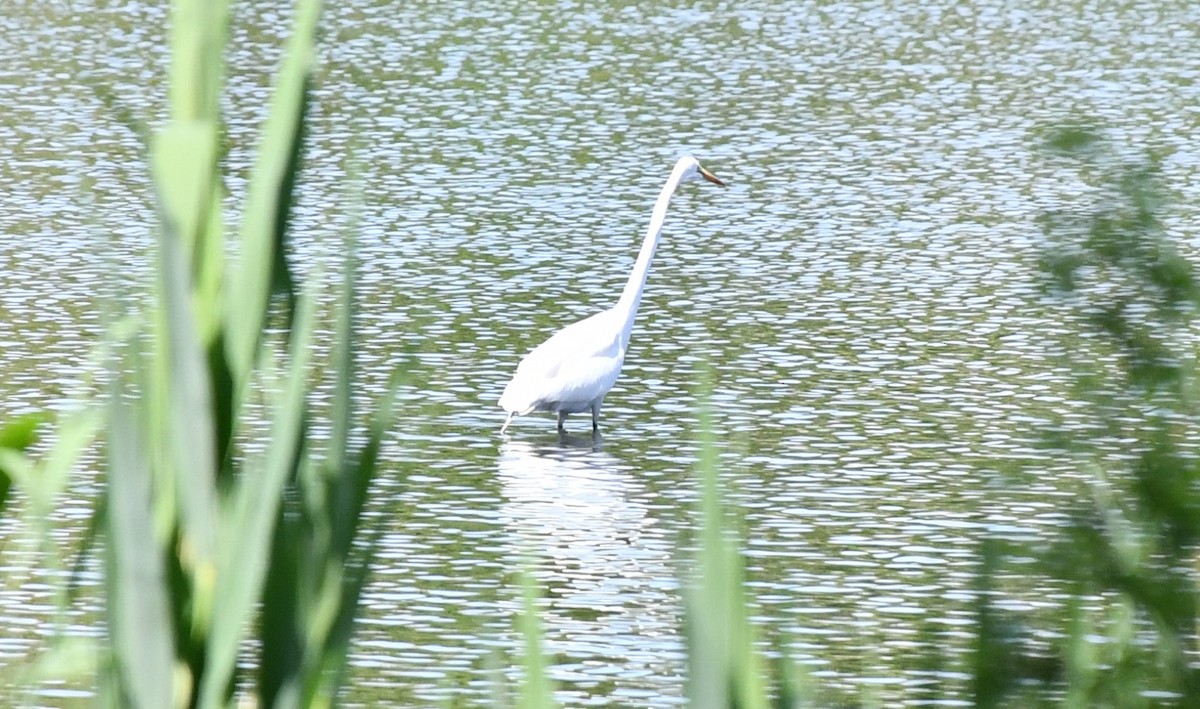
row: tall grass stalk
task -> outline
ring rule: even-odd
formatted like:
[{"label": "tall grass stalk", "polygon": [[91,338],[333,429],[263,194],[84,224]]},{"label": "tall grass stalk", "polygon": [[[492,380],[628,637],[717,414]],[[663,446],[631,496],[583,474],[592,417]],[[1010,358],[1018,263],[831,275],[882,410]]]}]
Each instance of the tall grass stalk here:
[{"label": "tall grass stalk", "polygon": [[701,406],[700,456],[696,467],[702,488],[699,512],[701,524],[694,579],[685,592],[688,653],[688,693],[692,707],[718,709],[734,706],[746,709],[765,709],[768,705],[762,662],[754,647],[755,634],[749,620],[743,561],[738,549],[736,531],[723,508],[710,407],[706,400]]},{"label": "tall grass stalk", "polygon": [[[150,151],[161,225],[149,332],[124,342],[107,408],[108,500],[106,562],[111,653],[101,683],[106,704],[125,707],[226,707],[247,680],[238,668],[257,663],[254,688],[261,706],[328,706],[334,699],[373,545],[361,542],[360,520],[390,410],[390,395],[382,401],[361,448],[352,448],[353,248],[349,252],[339,299],[334,377],[335,434],[321,455],[310,440],[308,399],[315,324],[314,288],[295,297],[283,253],[302,148],[320,1],[299,0],[239,227],[228,229],[221,208],[219,103],[229,12],[225,1],[176,0],[172,15],[171,121],[154,136]],[[264,455],[248,455],[238,450],[250,391],[267,388],[270,438]],[[278,374],[262,334],[271,317],[271,292],[284,282],[289,336]],[[224,255],[231,233],[237,233],[240,261],[232,278]],[[258,663],[242,662],[250,638],[258,649]]]},{"label": "tall grass stalk", "polygon": [[522,709],[551,709],[557,705],[553,699],[554,685],[547,673],[547,662],[543,649],[543,633],[537,609],[538,590],[531,573],[526,568],[521,575],[521,585],[523,604],[519,623],[524,645],[524,650],[522,662],[524,675],[521,684],[518,706]]}]

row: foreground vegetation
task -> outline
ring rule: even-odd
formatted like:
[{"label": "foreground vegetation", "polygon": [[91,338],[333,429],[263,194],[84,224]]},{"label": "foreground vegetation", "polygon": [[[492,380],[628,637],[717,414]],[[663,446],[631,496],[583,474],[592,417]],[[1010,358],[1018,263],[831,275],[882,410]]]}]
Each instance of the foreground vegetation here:
[{"label": "foreground vegetation", "polygon": [[1196,564],[1200,530],[1200,462],[1195,445],[1200,415],[1192,331],[1200,296],[1194,269],[1166,237],[1160,219],[1167,205],[1154,157],[1123,158],[1094,130],[1070,129],[1056,132],[1046,144],[1047,159],[1068,161],[1096,192],[1091,205],[1047,212],[1041,219],[1047,241],[1042,266],[1047,292],[1057,301],[1066,321],[1083,335],[1076,347],[1062,346],[1062,358],[1073,373],[1077,399],[1086,403],[1084,423],[1061,421],[1045,443],[1069,456],[1086,476],[1069,514],[1071,522],[1049,548],[988,544],[985,555],[983,587],[993,588],[989,575],[1016,557],[1037,558],[1038,574],[1070,592],[1056,626],[1046,629],[1059,640],[1047,648],[1030,641],[1035,629],[996,612],[987,595],[980,598],[979,650],[975,670],[977,705],[1060,703],[1073,707],[1200,706],[1200,673],[1196,624],[1200,598]]},{"label": "foreground vegetation", "polygon": [[[228,11],[225,3],[177,0],[172,27],[171,118],[148,145],[161,215],[154,292],[143,319],[116,324],[104,352],[113,382],[103,401],[57,422],[52,448],[35,460],[28,452],[47,419],[29,416],[0,428],[0,513],[14,481],[22,490],[29,519],[46,519],[77,460],[98,441],[105,452],[106,488],[88,539],[103,539],[107,640],[83,665],[104,705],[127,707],[225,707],[250,694],[260,706],[321,706],[333,703],[341,683],[357,604],[371,559],[374,531],[361,527],[363,507],[391,407],[387,396],[364,421],[353,410],[354,262],[350,247],[338,291],[337,323],[328,439],[316,446],[309,395],[313,379],[314,286],[296,288],[285,259],[289,217],[299,174],[320,2],[301,0],[237,227],[223,216],[221,94]],[[1093,205],[1046,215],[1046,289],[1096,349],[1064,354],[1091,413],[1089,429],[1064,428],[1046,443],[1070,453],[1090,475],[1057,545],[1037,549],[992,539],[981,546],[971,699],[977,706],[1200,706],[1200,675],[1195,667],[1197,592],[1194,557],[1200,531],[1200,488],[1194,451],[1196,408],[1193,356],[1184,344],[1200,297],[1191,267],[1169,245],[1158,222],[1163,203],[1152,161],[1123,162],[1092,132],[1071,129],[1052,136],[1047,159],[1071,160],[1100,189]],[[705,439],[697,469],[703,488],[695,572],[686,592],[689,692],[693,706],[783,707],[857,702],[823,692],[784,656],[767,663],[752,627],[736,526],[722,509],[714,441]],[[1068,591],[1062,615],[1047,628],[997,610],[1004,568],[1016,557],[1037,559],[1037,573]],[[525,582],[525,680],[514,702],[522,706],[553,705],[553,688],[540,647],[532,583]],[[72,653],[51,646],[38,668],[43,677],[67,671]],[[264,450],[249,423],[251,410],[271,424]],[[70,564],[47,542],[46,558],[65,571]],[[1108,454],[1116,441],[1129,453],[1121,467]],[[235,268],[224,257],[233,249],[241,255]],[[66,582],[58,602],[72,602]]]},{"label": "foreground vegetation", "polygon": [[[72,462],[98,438],[106,454],[107,485],[93,528],[102,533],[108,643],[95,663],[101,704],[122,707],[230,706],[239,687],[250,686],[263,706],[320,706],[332,703],[342,673],[355,610],[373,548],[358,526],[390,405],[385,398],[368,425],[356,422],[351,404],[354,268],[352,249],[347,249],[333,357],[332,435],[317,449],[311,438],[309,393],[313,372],[314,288],[295,293],[284,255],[293,191],[299,172],[320,2],[303,0],[297,4],[294,29],[279,73],[240,220],[235,228],[224,221],[220,102],[224,73],[222,62],[229,20],[226,3],[179,0],[171,30],[170,118],[148,145],[160,219],[154,294],[139,326],[120,323],[108,356],[112,382],[105,401],[59,427],[57,450],[39,470],[19,453],[32,442],[32,420],[4,429],[6,471],[29,485],[32,506],[47,514]],[[246,449],[251,408],[256,421],[269,420],[269,439],[264,451]],[[264,335],[272,319],[283,324],[284,337],[273,341]],[[224,259],[234,237],[240,259],[235,269]],[[352,429],[366,442],[352,447]]]}]

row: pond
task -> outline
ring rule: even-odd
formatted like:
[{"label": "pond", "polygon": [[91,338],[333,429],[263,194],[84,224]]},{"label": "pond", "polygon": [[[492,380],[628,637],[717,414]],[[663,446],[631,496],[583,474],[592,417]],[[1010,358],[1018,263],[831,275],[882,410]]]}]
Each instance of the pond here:
[{"label": "pond", "polygon": [[[542,621],[562,704],[664,706],[684,703],[685,668],[680,590],[696,515],[697,403],[708,375],[723,477],[741,522],[756,623],[825,685],[896,706],[925,700],[931,683],[963,702],[979,539],[990,532],[1038,538],[1056,525],[1074,470],[1037,445],[1048,417],[1070,411],[1068,374],[1055,354],[1069,331],[1039,291],[1040,212],[1087,202],[1085,185],[1038,150],[1049,129],[1078,122],[1102,127],[1118,147],[1155,150],[1176,201],[1165,226],[1192,252],[1185,225],[1197,223],[1197,68],[1183,48],[1200,30],[1200,9],[1184,4],[1001,3],[655,2],[597,7],[577,2],[386,3],[352,0],[327,8],[310,143],[292,243],[296,271],[326,278],[355,228],[361,265],[360,392],[367,402],[399,367],[408,374],[369,515],[385,530],[353,650],[346,702],[369,706],[468,705],[487,700],[490,668],[516,650],[517,573],[527,559],[544,590]],[[1,11],[6,60],[0,72],[0,137],[9,153],[0,167],[0,415],[70,406],[96,368],[95,346],[120,308],[133,308],[149,272],[155,215],[140,137],[164,120],[166,53],[161,3],[18,3]],[[621,378],[606,400],[600,437],[593,438],[586,415],[571,416],[561,437],[547,413],[518,419],[503,438],[498,397],[522,355],[560,327],[615,303],[637,253],[654,200],[676,157],[690,152],[728,184],[686,183],[673,200]],[[289,16],[285,1],[236,7],[228,105],[231,208],[237,207]],[[31,652],[54,608],[28,529],[10,518],[0,525],[7,578],[0,592],[0,662]],[[83,469],[56,514],[66,545],[83,535],[98,475]],[[85,590],[72,632],[101,633],[100,601]],[[932,678],[913,650],[939,643],[950,670]],[[1035,484],[1004,485],[1007,474],[1038,468]]]}]

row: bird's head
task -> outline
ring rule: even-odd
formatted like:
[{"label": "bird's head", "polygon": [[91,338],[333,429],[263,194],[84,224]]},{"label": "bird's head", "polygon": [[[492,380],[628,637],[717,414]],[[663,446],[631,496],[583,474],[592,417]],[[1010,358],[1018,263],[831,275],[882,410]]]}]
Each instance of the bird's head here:
[{"label": "bird's head", "polygon": [[678,162],[676,168],[678,170],[682,168],[683,172],[681,176],[680,183],[695,179],[702,178],[710,182],[719,186],[724,187],[725,183],[718,178],[711,172],[705,168],[692,156],[683,156]]}]

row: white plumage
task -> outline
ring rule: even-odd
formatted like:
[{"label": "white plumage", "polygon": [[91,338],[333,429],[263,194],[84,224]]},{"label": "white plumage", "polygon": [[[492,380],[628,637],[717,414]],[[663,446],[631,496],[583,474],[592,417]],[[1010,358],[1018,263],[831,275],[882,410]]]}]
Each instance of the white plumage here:
[{"label": "white plumage", "polygon": [[682,182],[699,177],[724,187],[722,182],[689,155],[678,161],[657,199],[650,224],[636,263],[618,303],[613,307],[565,327],[524,357],[498,403],[509,414],[501,430],[505,431],[515,415],[525,415],[535,411],[551,411],[558,413],[558,426],[561,430],[567,414],[591,411],[593,430],[598,430],[600,406],[619,376],[651,262],[660,236],[670,198]]}]

